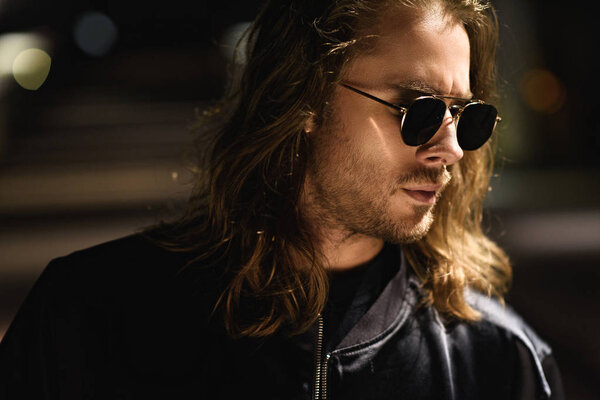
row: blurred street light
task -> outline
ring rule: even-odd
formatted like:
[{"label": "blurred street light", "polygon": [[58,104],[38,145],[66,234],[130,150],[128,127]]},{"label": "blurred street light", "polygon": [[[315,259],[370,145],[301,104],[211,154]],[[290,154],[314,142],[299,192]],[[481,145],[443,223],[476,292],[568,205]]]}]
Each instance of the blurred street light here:
[{"label": "blurred street light", "polygon": [[45,51],[35,48],[30,48],[20,52],[14,60],[12,68],[15,81],[22,87],[29,90],[37,90],[45,81],[49,73],[51,64],[51,58]]},{"label": "blurred street light", "polygon": [[43,36],[35,33],[12,33],[0,35],[0,96],[12,77],[22,87],[29,90],[37,90],[45,81],[50,71],[51,59],[49,53],[49,44]]},{"label": "blurred street light", "polygon": [[96,57],[104,56],[111,50],[118,36],[118,30],[116,25],[110,17],[102,13],[93,11],[83,14],[76,22],[73,33],[75,42],[82,51],[87,54]]}]

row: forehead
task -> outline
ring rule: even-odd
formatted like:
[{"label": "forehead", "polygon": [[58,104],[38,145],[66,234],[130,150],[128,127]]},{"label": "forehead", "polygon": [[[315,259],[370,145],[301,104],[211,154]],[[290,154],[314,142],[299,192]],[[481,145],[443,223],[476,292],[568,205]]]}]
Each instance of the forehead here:
[{"label": "forehead", "polygon": [[373,37],[368,48],[357,54],[347,67],[344,79],[370,86],[374,88],[397,87],[403,84],[418,82],[435,93],[469,98],[470,92],[469,78],[470,56],[470,48],[468,35],[461,23],[439,9],[424,9],[392,8],[382,14],[376,26],[365,34]]}]

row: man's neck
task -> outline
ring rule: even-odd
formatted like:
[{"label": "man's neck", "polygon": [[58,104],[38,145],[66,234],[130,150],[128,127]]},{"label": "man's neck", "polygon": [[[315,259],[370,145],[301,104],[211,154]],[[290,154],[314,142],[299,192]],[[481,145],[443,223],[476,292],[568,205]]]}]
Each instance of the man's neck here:
[{"label": "man's neck", "polygon": [[334,220],[320,205],[315,199],[311,177],[307,175],[301,199],[301,207],[305,210],[304,215],[315,236],[318,249],[323,257],[326,268],[333,273],[342,272],[365,265],[376,257],[383,248],[384,243],[382,239],[353,232],[338,221]]},{"label": "man's neck", "polygon": [[338,231],[334,232],[321,232],[323,239],[319,242],[321,252],[325,258],[327,267],[332,273],[341,272],[364,265],[376,257],[382,249],[384,244],[382,239],[367,236],[358,234],[348,235],[341,232]]}]

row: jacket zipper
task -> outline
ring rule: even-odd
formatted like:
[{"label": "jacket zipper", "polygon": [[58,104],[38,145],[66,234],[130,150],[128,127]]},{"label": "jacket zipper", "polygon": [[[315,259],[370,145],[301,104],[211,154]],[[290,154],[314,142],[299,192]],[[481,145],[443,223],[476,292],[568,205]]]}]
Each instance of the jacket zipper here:
[{"label": "jacket zipper", "polygon": [[327,400],[327,376],[328,362],[330,358],[330,353],[323,357],[324,325],[323,317],[319,314],[318,323],[315,357],[315,378],[313,394],[313,400]]}]

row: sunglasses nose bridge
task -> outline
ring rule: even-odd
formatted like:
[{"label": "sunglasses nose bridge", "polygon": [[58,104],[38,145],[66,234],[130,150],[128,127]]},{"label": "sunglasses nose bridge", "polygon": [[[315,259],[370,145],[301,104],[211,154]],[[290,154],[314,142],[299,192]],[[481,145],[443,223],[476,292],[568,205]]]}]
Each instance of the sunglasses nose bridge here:
[{"label": "sunglasses nose bridge", "polygon": [[437,102],[435,113],[438,124],[435,132],[431,132],[431,136],[429,138],[417,152],[417,157],[423,162],[430,166],[437,165],[451,165],[456,163],[463,157],[464,153],[458,142],[457,123],[457,118],[458,114],[453,106],[440,99],[441,103]]},{"label": "sunglasses nose bridge", "polygon": [[455,124],[457,123],[460,116],[464,108],[458,105],[450,105],[448,108],[449,111]]}]

